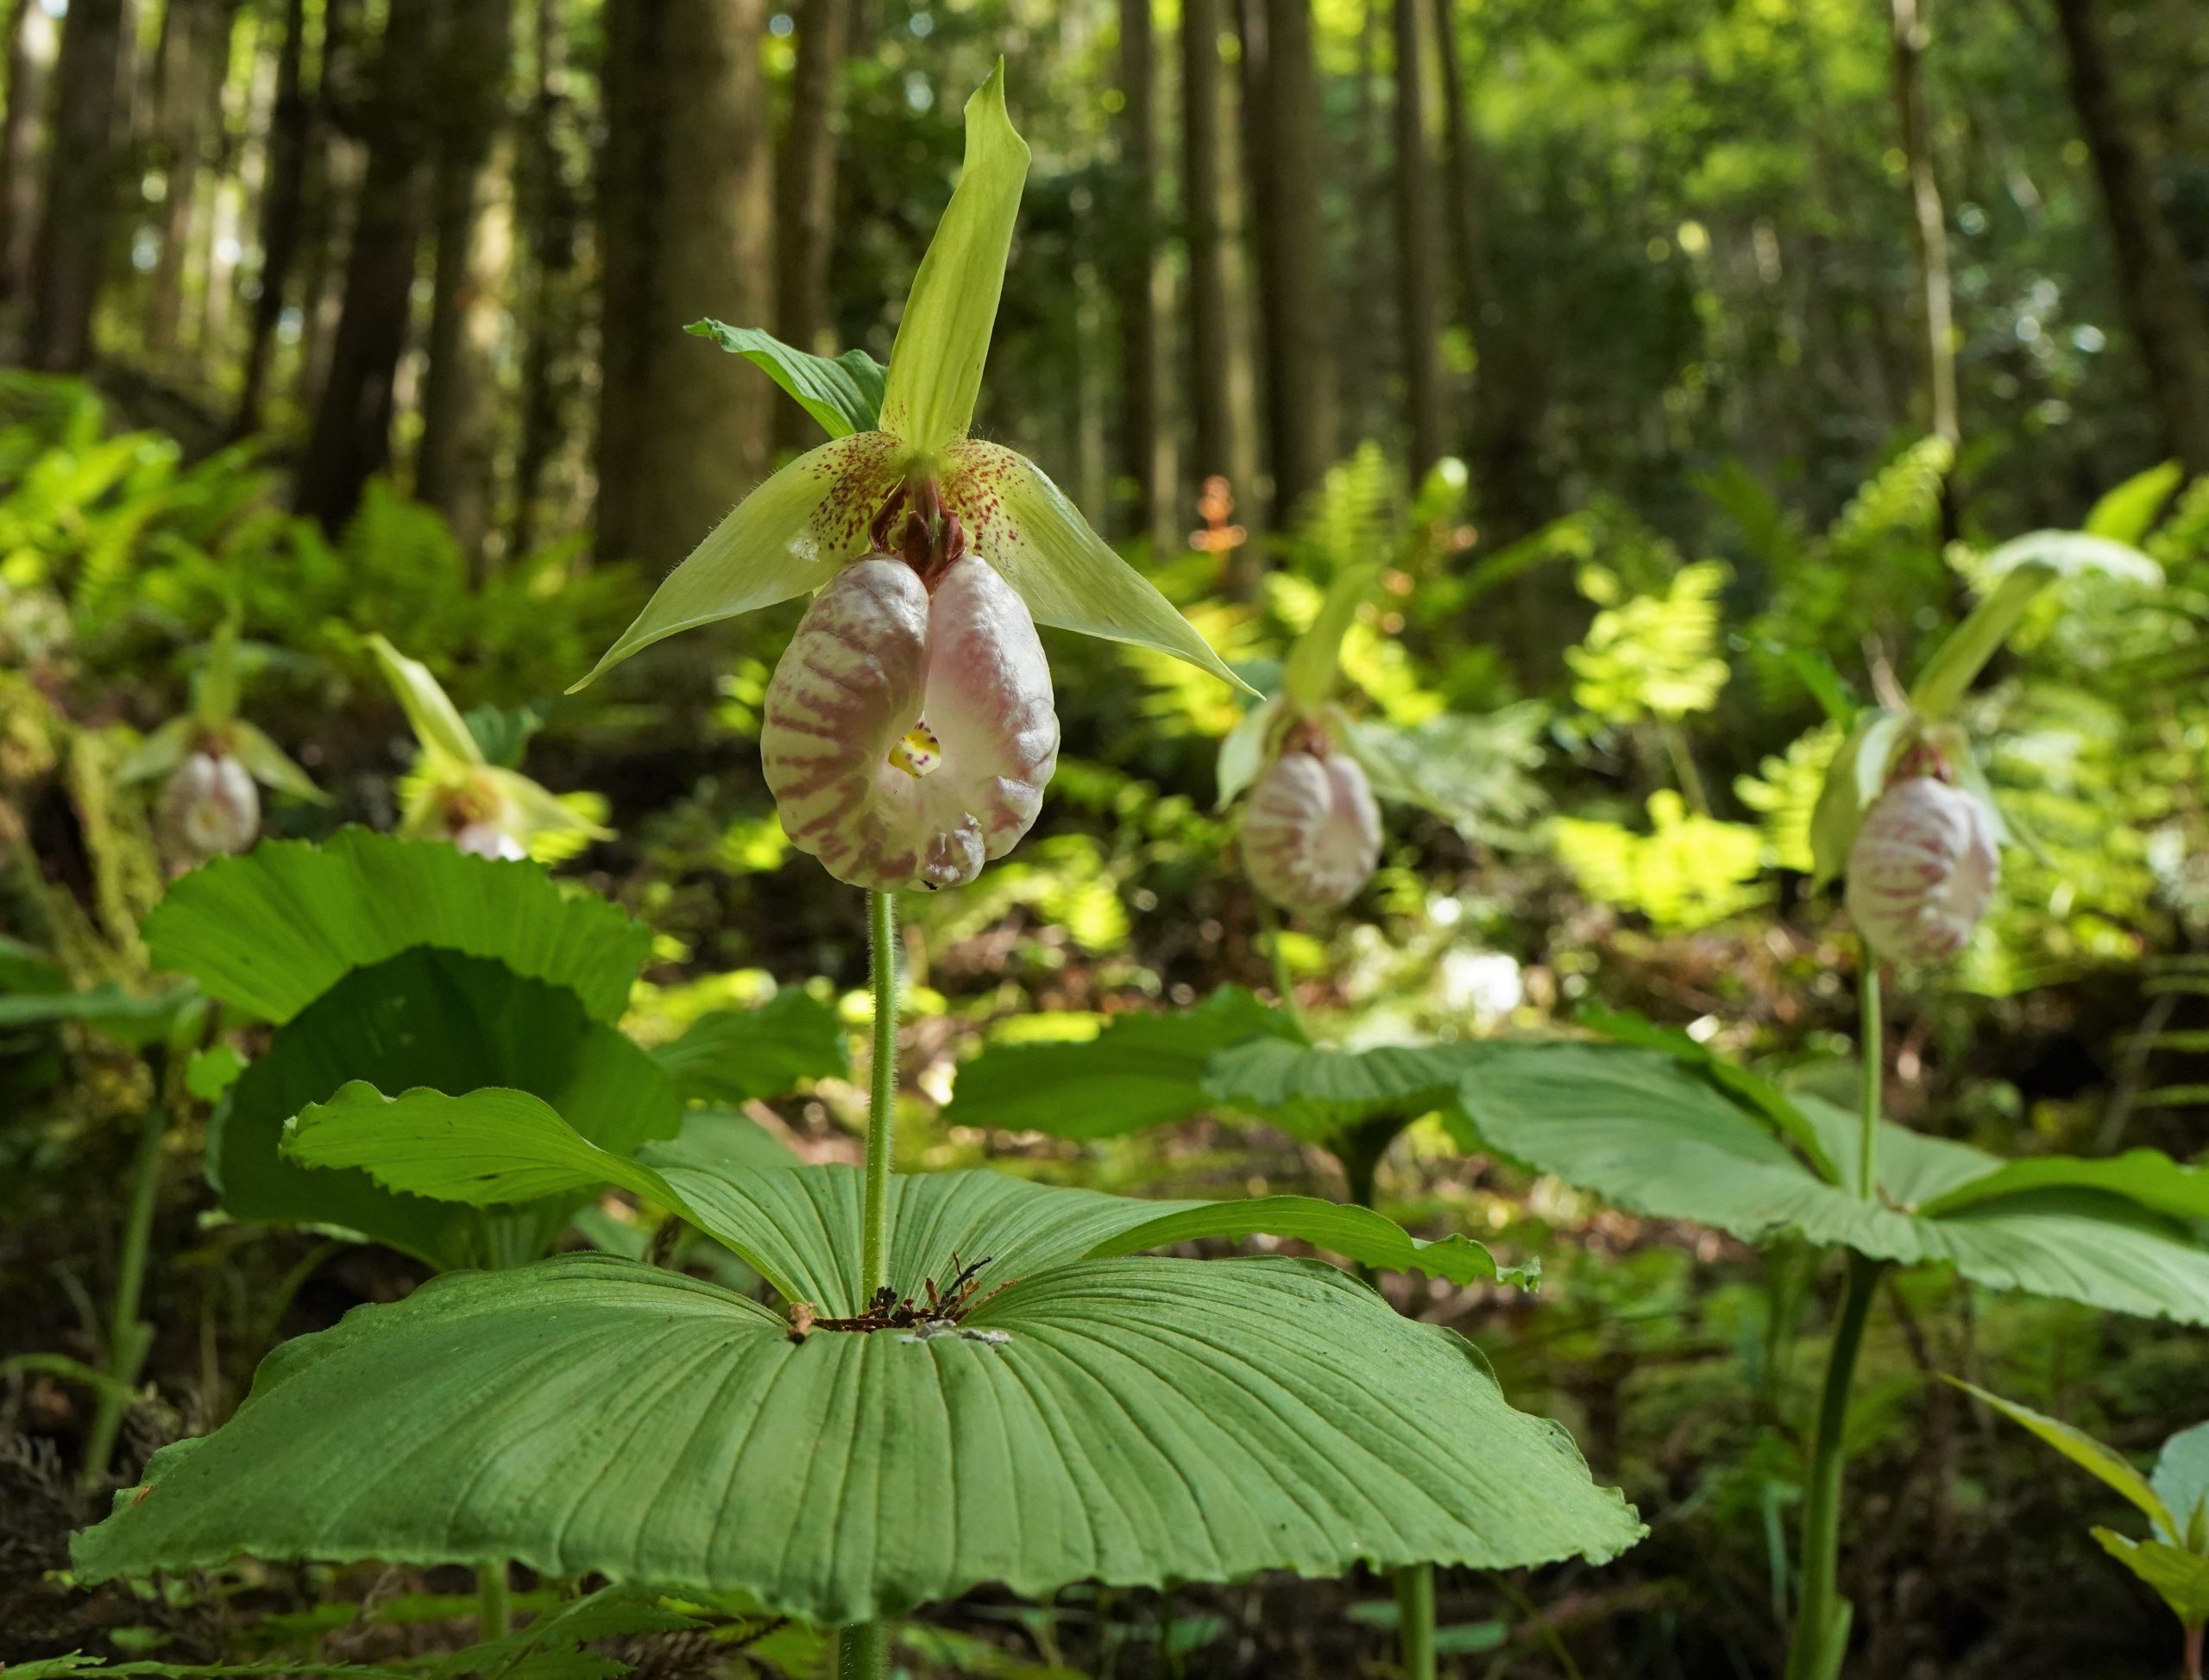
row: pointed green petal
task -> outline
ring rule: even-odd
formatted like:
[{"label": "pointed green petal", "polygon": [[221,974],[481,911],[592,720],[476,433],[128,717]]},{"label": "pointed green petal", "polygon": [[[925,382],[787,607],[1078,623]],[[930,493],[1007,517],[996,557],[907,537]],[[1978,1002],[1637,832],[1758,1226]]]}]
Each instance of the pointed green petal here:
[{"label": "pointed green petal", "polygon": [[318,805],[329,805],[332,801],[292,758],[261,730],[242,720],[232,724],[230,733],[233,755],[256,780],[273,790]]},{"label": "pointed green petal", "polygon": [[1029,162],[1029,149],[1010,124],[1004,98],[1003,60],[966,107],[966,153],[962,177],[914,280],[892,351],[882,407],[882,426],[924,457],[965,436],[972,419],[1001,292],[1018,204]]},{"label": "pointed green petal", "polygon": [[766,607],[821,587],[840,563],[863,551],[872,517],[894,487],[901,453],[896,438],[876,431],[831,440],[785,465],[755,488],[664,581],[640,614],[585,678],[570,687],[574,693],[639,651],[675,633]]},{"label": "pointed green petal", "polygon": [[369,636],[368,642],[423,748],[432,756],[461,764],[480,764],[484,761],[481,749],[452,702],[427,667],[401,653],[380,633]]},{"label": "pointed green petal", "polygon": [[1380,568],[1370,563],[1348,566],[1336,576],[1312,624],[1295,640],[1283,670],[1283,690],[1293,702],[1307,710],[1325,703],[1336,689],[1343,639],[1380,576]]},{"label": "pointed green petal", "polygon": [[945,452],[942,484],[944,505],[964,522],[971,547],[1012,584],[1038,623],[1166,652],[1253,694],[1159,590],[1107,545],[1048,476],[1027,458],[1001,446],[969,440]]},{"label": "pointed green petal", "polygon": [[731,326],[710,318],[689,325],[688,333],[712,338],[722,349],[752,362],[813,417],[832,439],[878,428],[885,370],[862,349],[853,349],[831,360],[800,350],[759,330]]},{"label": "pointed green petal", "polygon": [[129,753],[116,768],[117,780],[129,783],[165,776],[174,771],[195,749],[205,729],[198,715],[187,713],[160,726]]}]

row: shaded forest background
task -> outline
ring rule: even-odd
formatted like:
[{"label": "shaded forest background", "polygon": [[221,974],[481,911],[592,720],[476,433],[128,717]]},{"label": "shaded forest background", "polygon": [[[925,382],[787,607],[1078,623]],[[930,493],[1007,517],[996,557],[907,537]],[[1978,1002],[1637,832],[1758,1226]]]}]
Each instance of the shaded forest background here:
[{"label": "shaded forest background", "polygon": [[29,366],[84,370],[195,449],[264,435],[299,508],[336,529],[385,471],[441,510],[482,566],[587,528],[601,556],[670,565],[803,431],[764,378],[680,330],[702,316],[769,327],[806,348],[889,349],[896,306],[957,167],[956,106],[1001,52],[1036,159],[984,430],[1026,440],[1111,535],[1171,547],[1197,525],[1201,481],[1225,476],[1249,528],[1277,523],[1358,440],[1376,437],[1417,471],[1447,452],[1472,463],[1481,539],[1491,551],[1599,496],[1617,497],[1693,548],[1716,538],[1700,480],[1735,462],[1816,521],[1904,439],[1935,432],[1960,444],[1948,518],[2009,530],[2074,519],[2098,488],[2164,456],[2209,467],[2209,42],[2188,0],[2024,0],[1919,11],[1913,0],[1631,5],[1617,0],[1266,0],[921,5],[878,0],[12,0],[0,160],[0,296]]}]

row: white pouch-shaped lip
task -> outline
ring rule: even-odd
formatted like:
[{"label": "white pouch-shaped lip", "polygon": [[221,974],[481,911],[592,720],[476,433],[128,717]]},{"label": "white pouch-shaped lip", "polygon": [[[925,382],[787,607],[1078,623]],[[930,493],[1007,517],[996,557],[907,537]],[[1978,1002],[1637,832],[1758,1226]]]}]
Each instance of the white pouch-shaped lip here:
[{"label": "white pouch-shaped lip", "polygon": [[1904,964],[1942,962],[1960,953],[1990,907],[1999,871],[1998,853],[1989,815],[1978,796],[1930,777],[1915,777],[1897,783],[1882,794],[1866,816],[1850,851],[1845,901],[1856,929],[1879,957]]},{"label": "white pouch-shaped lip", "polygon": [[1338,909],[1350,900],[1369,878],[1377,863],[1381,834],[1379,812],[1367,777],[1356,761],[1341,753],[1290,749],[1262,775],[1250,799],[1243,830],[1245,865],[1254,884],[1268,900],[1292,912],[1310,914]]},{"label": "white pouch-shaped lip", "polygon": [[991,567],[971,554],[950,563],[931,593],[904,561],[873,556],[846,566],[812,602],[767,689],[761,739],[763,768],[788,837],[840,880],[869,890],[937,889],[972,880],[985,862],[1007,853],[1033,824],[1057,758],[1059,730],[1048,667],[1027,607]]},{"label": "white pouch-shaped lip", "polygon": [[163,791],[158,815],[175,846],[200,859],[243,851],[258,837],[261,806],[257,789],[244,765],[226,753],[203,751],[193,753],[173,773]]}]

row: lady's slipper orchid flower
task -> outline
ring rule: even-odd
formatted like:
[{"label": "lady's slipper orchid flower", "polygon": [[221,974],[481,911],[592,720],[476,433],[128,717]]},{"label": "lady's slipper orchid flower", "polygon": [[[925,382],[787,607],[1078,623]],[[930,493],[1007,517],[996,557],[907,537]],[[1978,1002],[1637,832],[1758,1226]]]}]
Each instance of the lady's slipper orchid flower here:
[{"label": "lady's slipper orchid flower", "polygon": [[613,837],[579,807],[592,796],[557,796],[514,769],[494,764],[449,696],[425,665],[401,654],[381,635],[373,635],[368,642],[419,741],[421,752],[403,786],[404,811],[399,832],[407,837],[447,839],[464,852],[488,858],[556,863],[576,854],[590,840]]},{"label": "lady's slipper orchid flower", "polygon": [[264,733],[237,716],[241,687],[236,665],[236,626],[233,621],[218,629],[208,645],[205,664],[195,682],[192,709],[154,731],[117,768],[125,783],[165,778],[156,810],[159,830],[178,858],[186,864],[248,848],[258,836],[261,811],[256,783],[312,803],[328,803],[327,798],[299,765]]},{"label": "lady's slipper orchid flower", "polygon": [[1034,626],[1047,625],[1165,651],[1236,683],[1215,653],[1155,588],[1111,550],[1040,469],[1014,450],[968,437],[1030,154],[1008,119],[1002,63],[967,104],[966,167],[916,277],[885,374],[856,351],[833,362],[793,351],[760,333],[702,323],[697,329],[761,363],[833,436],[758,485],[672,575],[584,682],[663,638],[814,591],[816,598],[768,688],[761,749],[786,833],[842,880],[875,890],[958,884],[1015,844],[1034,820],[1058,745],[1049,676]]},{"label": "lady's slipper orchid flower", "polygon": [[1990,906],[2000,871],[1994,821],[1980,798],[1933,775],[1919,774],[1896,781],[1867,811],[1850,850],[1845,900],[1853,922],[1872,951],[1887,960],[1916,966],[1944,962],[1960,953]]},{"label": "lady's slipper orchid flower", "polygon": [[1378,807],[1365,772],[1354,758],[1333,748],[1324,728],[1313,727],[1295,733],[1256,785],[1243,824],[1244,865],[1257,890],[1284,909],[1309,916],[1340,909],[1352,899],[1370,878],[1378,862],[1381,834]]}]

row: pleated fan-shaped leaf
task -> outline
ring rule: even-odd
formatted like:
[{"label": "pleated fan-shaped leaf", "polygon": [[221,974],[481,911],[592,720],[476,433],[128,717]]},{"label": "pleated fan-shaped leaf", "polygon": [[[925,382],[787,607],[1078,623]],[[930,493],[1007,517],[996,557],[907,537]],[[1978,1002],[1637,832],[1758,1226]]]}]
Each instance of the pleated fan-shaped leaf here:
[{"label": "pleated fan-shaped leaf", "polygon": [[218,1115],[208,1146],[208,1172],[232,1218],[335,1226],[392,1245],[439,1267],[511,1263],[544,1253],[583,1198],[580,1186],[551,1186],[494,1211],[393,1191],[359,1171],[312,1171],[280,1155],[286,1123],[357,1079],[457,1094],[488,1087],[516,1087],[557,1108],[574,1131],[621,1155],[676,1133],[683,1116],[672,1081],[654,1059],[612,1026],[592,1017],[574,990],[517,974],[502,962],[419,947],[347,975],[276,1032],[267,1052],[242,1073]]},{"label": "pleated fan-shaped leaf", "polygon": [[1425,1560],[1488,1568],[1616,1554],[1642,1532],[1619,1494],[1596,1487],[1564,1431],[1510,1408],[1479,1355],[1451,1331],[1402,1319],[1366,1287],[1317,1262],[1111,1259],[1040,1268],[980,1303],[953,1331],[790,1333],[778,1316],[719,1287],[611,1256],[585,1255],[436,1280],[398,1306],[368,1307],[272,1355],[236,1418],[212,1436],[166,1449],[75,1551],[85,1578],[261,1557],[478,1563],[512,1558],[547,1575],[745,1591],[784,1612],[834,1626],[893,1614],[993,1582],[1035,1598],[1076,1581],[1152,1586],[1285,1569],[1316,1576]]},{"label": "pleated fan-shaped leaf", "polygon": [[516,973],[573,990],[595,1019],[613,1023],[626,1005],[632,983],[650,950],[651,931],[595,894],[565,894],[539,865],[469,856],[443,842],[401,840],[347,827],[324,844],[269,840],[241,856],[218,859],[179,878],[146,921],[145,934],[156,966],[188,972],[217,999],[274,1022],[286,1022],[354,970],[374,965],[418,945],[497,960]]},{"label": "pleated fan-shaped leaf", "polygon": [[1645,1048],[1561,1041],[1497,1044],[1457,1093],[1465,1113],[1488,1146],[1636,1213],[1709,1224],[1753,1243],[1786,1234],[1904,1265],[1947,1263],[1975,1282],[2146,1317],[2209,1324],[2209,1255],[2191,1224],[2200,1176],[2149,1151],[2099,1161],[2054,1156],[2017,1163],[1884,1122],[1878,1131],[1878,1195],[1867,1199],[1856,1193],[1856,1117],[1807,1096],[1791,1099],[1803,1118],[1816,1129],[1839,1180],[1824,1178],[1786,1143],[1772,1117],[1741,1105],[1673,1057]]},{"label": "pleated fan-shaped leaf", "polygon": [[[852,1233],[861,1225],[862,1176],[855,1168],[835,1166],[764,1171],[709,1159],[682,1143],[646,1145],[632,1160],[588,1141],[549,1104],[523,1091],[480,1090],[456,1097],[422,1089],[388,1098],[366,1084],[354,1084],[297,1116],[285,1145],[293,1160],[325,1167],[362,1168],[389,1190],[481,1206],[538,1199],[614,1183],[680,1215],[721,1241],[790,1301],[805,1301],[833,1317],[853,1317],[865,1307]],[[1297,1238],[1376,1268],[1419,1271],[1452,1282],[1530,1282],[1534,1268],[1501,1268],[1488,1249],[1461,1236],[1422,1242],[1372,1210],[1295,1195],[1212,1201],[1145,1199],[1034,1184],[988,1170],[892,1176],[890,1189],[897,1293],[923,1299],[931,1280],[946,1287],[964,1271],[985,1288],[1066,1262],[1126,1254],[1200,1238],[1268,1235]]]}]

